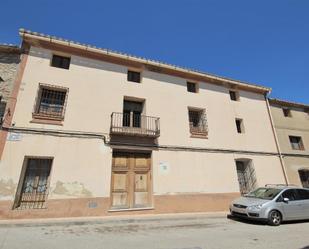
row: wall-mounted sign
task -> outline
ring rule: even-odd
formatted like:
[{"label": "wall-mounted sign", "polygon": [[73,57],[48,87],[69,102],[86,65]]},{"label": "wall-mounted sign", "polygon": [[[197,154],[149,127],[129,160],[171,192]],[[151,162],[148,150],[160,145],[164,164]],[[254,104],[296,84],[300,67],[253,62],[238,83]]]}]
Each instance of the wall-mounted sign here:
[{"label": "wall-mounted sign", "polygon": [[159,170],[161,174],[166,175],[168,174],[170,170],[170,166],[168,162],[160,162],[159,165]]},{"label": "wall-mounted sign", "polygon": [[21,141],[22,139],[22,134],[18,133],[14,133],[10,132],[7,138],[8,141]]}]

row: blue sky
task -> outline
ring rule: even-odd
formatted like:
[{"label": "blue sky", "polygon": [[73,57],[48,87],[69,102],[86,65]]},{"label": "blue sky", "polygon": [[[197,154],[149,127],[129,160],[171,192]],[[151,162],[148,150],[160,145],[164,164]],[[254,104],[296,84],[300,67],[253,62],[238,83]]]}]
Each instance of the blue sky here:
[{"label": "blue sky", "polygon": [[256,1],[242,0],[158,0],[154,1],[142,0],[105,1],[93,0],[84,1],[56,0],[51,1],[43,0],[14,1],[10,0],[1,0],[0,43],[8,43],[19,44],[18,29],[22,27],[28,29],[77,41],[162,61],[236,79],[264,85],[273,88],[271,97],[300,102],[309,103],[309,0],[260,0]]}]

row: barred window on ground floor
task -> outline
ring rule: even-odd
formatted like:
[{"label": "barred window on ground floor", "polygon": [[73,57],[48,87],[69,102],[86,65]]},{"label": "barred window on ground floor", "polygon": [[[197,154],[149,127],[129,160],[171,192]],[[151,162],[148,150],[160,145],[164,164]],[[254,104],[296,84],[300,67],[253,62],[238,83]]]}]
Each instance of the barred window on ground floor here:
[{"label": "barred window on ground floor", "polygon": [[26,158],[24,159],[24,163],[19,184],[15,198],[14,209],[37,209],[44,208],[48,193],[49,181],[53,158]]},{"label": "barred window on ground floor", "polygon": [[238,179],[239,184],[240,192],[242,195],[246,194],[255,189],[257,184],[257,180],[256,178],[255,171],[254,167],[252,163],[252,160],[248,159],[240,159],[235,161],[236,163],[236,167]]},{"label": "barred window on ground floor", "polygon": [[309,168],[307,169],[301,169],[298,171],[300,179],[301,182],[303,187],[305,188],[309,188]]}]

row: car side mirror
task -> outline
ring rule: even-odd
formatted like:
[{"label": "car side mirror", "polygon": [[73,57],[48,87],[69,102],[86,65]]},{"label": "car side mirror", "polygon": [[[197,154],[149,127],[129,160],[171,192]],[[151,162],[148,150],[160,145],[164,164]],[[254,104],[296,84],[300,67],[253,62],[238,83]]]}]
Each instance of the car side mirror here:
[{"label": "car side mirror", "polygon": [[283,202],[288,203],[289,202],[289,198],[283,198]]}]

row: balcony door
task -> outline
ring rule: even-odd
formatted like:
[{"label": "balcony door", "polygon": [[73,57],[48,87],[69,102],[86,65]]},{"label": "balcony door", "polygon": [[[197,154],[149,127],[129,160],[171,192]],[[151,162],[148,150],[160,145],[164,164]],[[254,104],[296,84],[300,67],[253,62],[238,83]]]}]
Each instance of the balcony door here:
[{"label": "balcony door", "polygon": [[112,184],[111,188],[112,208],[115,209],[142,208],[151,206],[151,158],[150,153],[139,153],[117,152],[113,152],[112,169]]},{"label": "balcony door", "polygon": [[124,100],[123,109],[123,126],[126,127],[132,127],[141,128],[141,117],[143,110],[143,102],[139,102],[135,101]]}]

